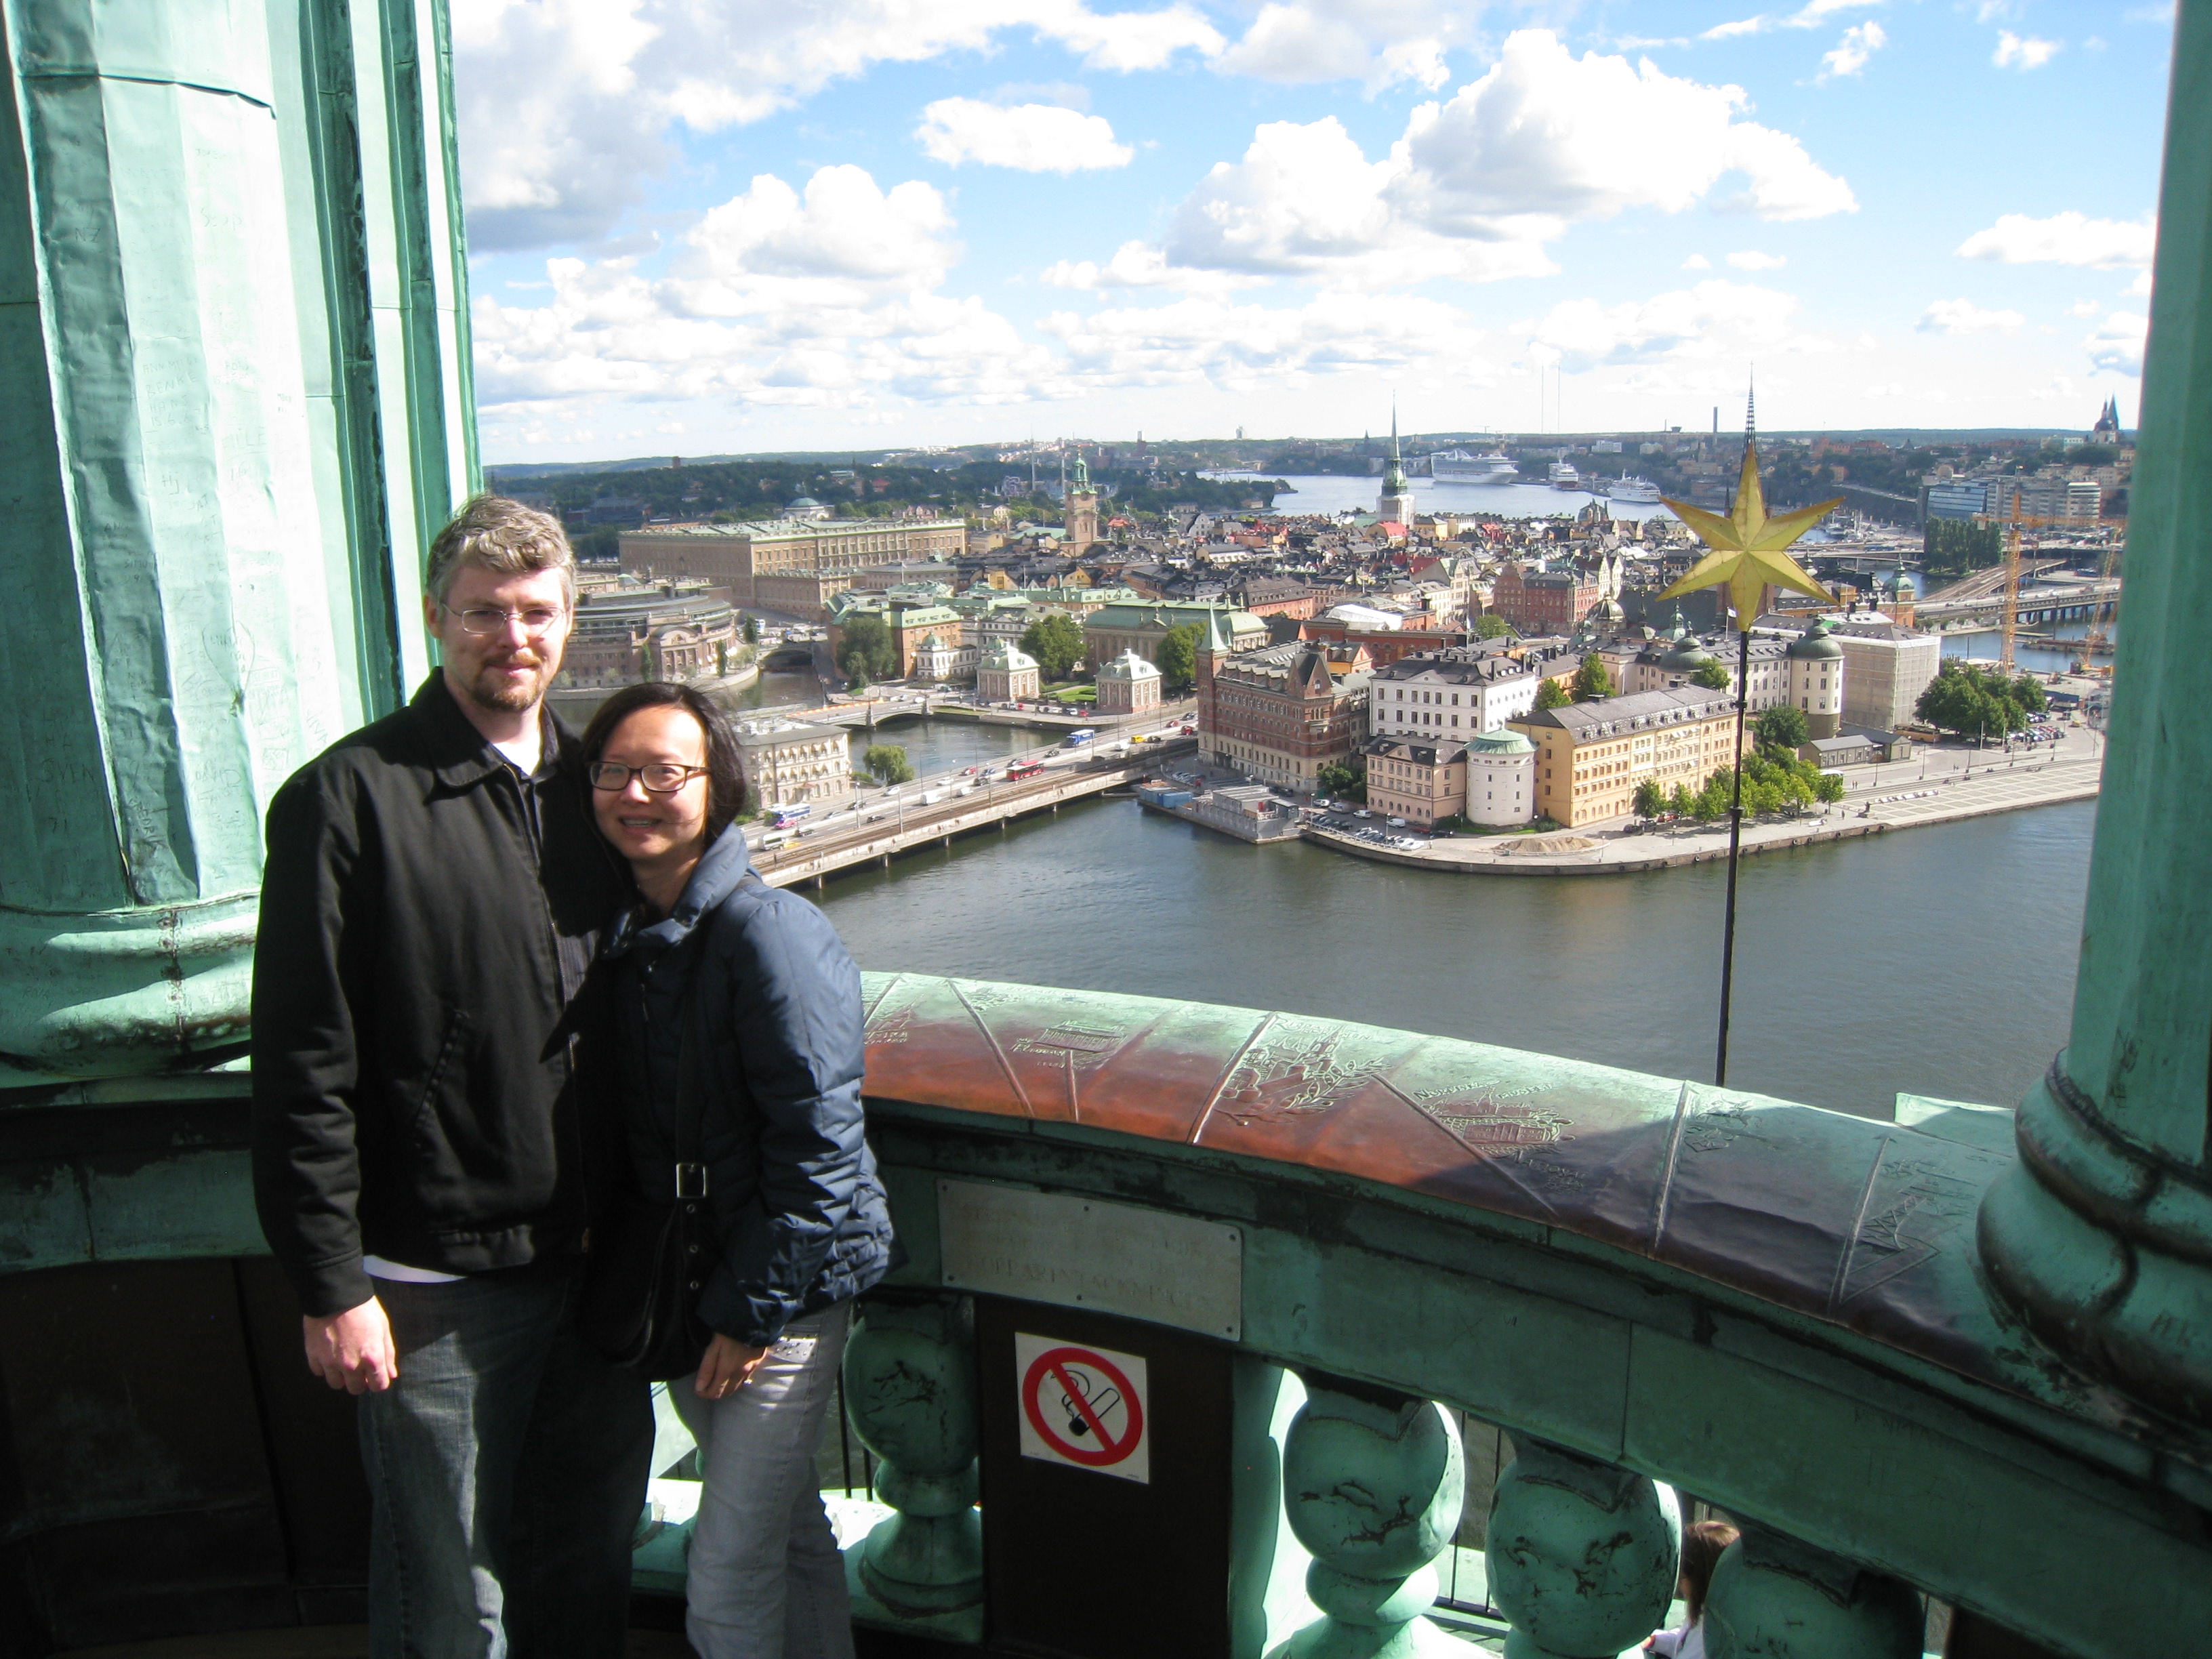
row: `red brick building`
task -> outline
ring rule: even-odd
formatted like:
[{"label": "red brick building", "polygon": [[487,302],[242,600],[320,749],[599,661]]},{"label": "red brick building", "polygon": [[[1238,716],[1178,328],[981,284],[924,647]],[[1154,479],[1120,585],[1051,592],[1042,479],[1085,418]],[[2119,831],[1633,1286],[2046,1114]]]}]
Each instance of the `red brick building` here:
[{"label": "red brick building", "polygon": [[1316,789],[1322,765],[1347,761],[1365,737],[1368,675],[1372,662],[1362,647],[1300,640],[1235,654],[1218,648],[1202,649],[1195,661],[1200,757],[1210,763],[1231,766],[1256,780],[1309,794]]},{"label": "red brick building", "polygon": [[1570,635],[1584,616],[1607,596],[1599,573],[1569,562],[1548,568],[1506,563],[1494,577],[1492,609],[1522,635]]},{"label": "red brick building", "polygon": [[1460,629],[1407,627],[1401,629],[1359,629],[1340,621],[1321,617],[1301,623],[1297,638],[1363,651],[1373,667],[1385,666],[1407,656],[1431,652],[1445,647],[1462,646],[1471,642],[1468,631]]}]

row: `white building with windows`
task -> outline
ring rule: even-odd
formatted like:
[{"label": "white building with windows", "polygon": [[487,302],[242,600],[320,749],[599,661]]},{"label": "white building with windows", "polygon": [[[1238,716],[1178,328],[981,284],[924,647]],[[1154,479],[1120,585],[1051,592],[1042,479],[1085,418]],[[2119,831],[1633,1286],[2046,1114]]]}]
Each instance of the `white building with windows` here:
[{"label": "white building with windows", "polygon": [[1461,742],[1527,714],[1534,708],[1538,685],[1543,678],[1571,671],[1574,659],[1566,656],[1516,659],[1499,650],[1457,646],[1407,657],[1374,672],[1370,688],[1369,731],[1375,737],[1411,736],[1435,742]]},{"label": "white building with windows", "polygon": [[1501,728],[1480,734],[1468,741],[1466,750],[1464,816],[1472,823],[1487,827],[1507,827],[1528,823],[1534,813],[1535,744],[1520,732]]}]

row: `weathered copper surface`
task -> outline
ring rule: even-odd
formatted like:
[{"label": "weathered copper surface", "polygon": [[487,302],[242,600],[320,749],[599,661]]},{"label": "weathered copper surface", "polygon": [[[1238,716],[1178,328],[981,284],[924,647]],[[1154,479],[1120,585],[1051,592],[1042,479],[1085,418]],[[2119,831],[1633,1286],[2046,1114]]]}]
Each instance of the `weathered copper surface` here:
[{"label": "weathered copper surface", "polygon": [[1814,1107],[1500,1048],[1305,1017],[1133,997],[906,975],[868,975],[867,1089],[872,1097],[1048,1123],[1078,1124],[1372,1182],[1551,1228],[1649,1258],[1979,1380],[2115,1426],[2136,1422],[2132,1407],[2056,1367],[1992,1313],[1976,1277],[1973,1220],[1979,1196],[2011,1156]]}]

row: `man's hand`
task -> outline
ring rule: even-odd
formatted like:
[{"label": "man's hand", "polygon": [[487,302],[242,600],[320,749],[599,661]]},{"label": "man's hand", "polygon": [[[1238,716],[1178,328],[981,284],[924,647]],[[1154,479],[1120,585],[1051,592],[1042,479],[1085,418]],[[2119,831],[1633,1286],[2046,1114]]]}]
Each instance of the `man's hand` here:
[{"label": "man's hand", "polygon": [[708,1346],[694,1388],[700,1397],[709,1400],[722,1399],[742,1387],[765,1357],[768,1348],[750,1346],[718,1333]]},{"label": "man's hand", "polygon": [[386,1390],[398,1376],[396,1351],[387,1316],[380,1302],[374,1297],[331,1318],[302,1317],[307,1367],[331,1388],[356,1395]]}]

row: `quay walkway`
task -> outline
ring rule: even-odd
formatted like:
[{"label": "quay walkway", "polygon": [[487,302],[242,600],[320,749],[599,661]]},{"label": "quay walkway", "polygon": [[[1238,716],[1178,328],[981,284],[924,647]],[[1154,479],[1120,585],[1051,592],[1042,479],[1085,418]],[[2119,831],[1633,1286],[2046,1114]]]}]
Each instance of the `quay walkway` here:
[{"label": "quay walkway", "polygon": [[[2002,761],[1974,773],[1947,772],[1924,781],[1904,781],[1796,818],[1745,823],[1741,843],[1745,855],[1825,842],[1838,841],[2096,796],[2100,787],[2102,746],[2079,757],[2049,755],[2006,766]],[[1726,859],[1729,838],[1726,824],[1632,833],[1619,823],[1531,836],[1458,836],[1425,842],[1419,852],[1383,848],[1310,821],[1304,836],[1320,845],[1373,860],[1456,873],[1509,876],[1626,874]]]}]

